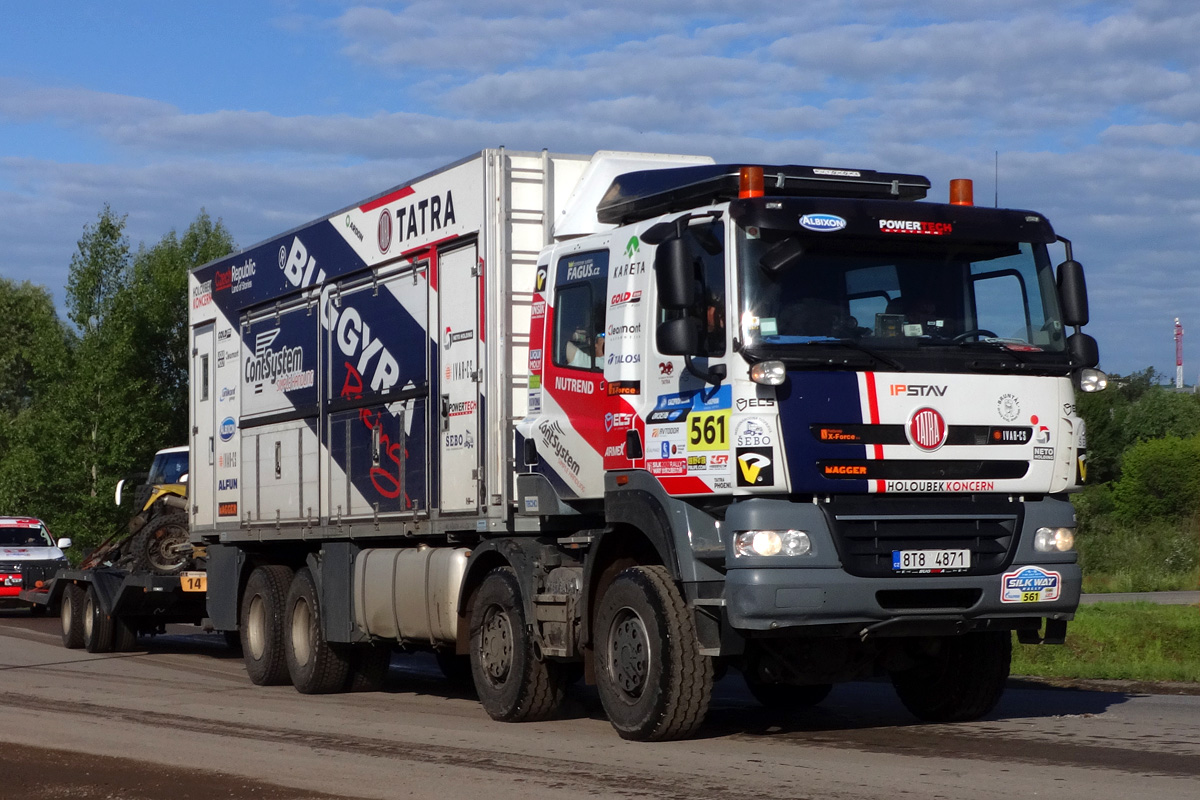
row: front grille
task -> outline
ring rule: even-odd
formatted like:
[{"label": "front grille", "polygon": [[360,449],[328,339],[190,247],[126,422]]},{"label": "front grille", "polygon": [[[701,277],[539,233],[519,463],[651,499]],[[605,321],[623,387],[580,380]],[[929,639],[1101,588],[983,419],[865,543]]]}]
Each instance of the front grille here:
[{"label": "front grille", "polygon": [[1021,519],[1020,504],[993,500],[941,500],[926,498],[877,499],[874,506],[858,498],[855,502],[834,502],[825,507],[838,552],[845,570],[853,575],[863,577],[920,577],[924,573],[901,573],[893,570],[893,550],[968,549],[971,553],[971,567],[965,571],[946,573],[960,575],[997,574],[1009,565]]}]

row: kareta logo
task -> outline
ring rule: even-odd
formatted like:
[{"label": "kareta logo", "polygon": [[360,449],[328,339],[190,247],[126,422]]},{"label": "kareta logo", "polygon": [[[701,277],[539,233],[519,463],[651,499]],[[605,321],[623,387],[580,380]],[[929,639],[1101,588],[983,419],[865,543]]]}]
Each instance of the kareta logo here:
[{"label": "kareta logo", "polygon": [[804,214],[799,221],[801,226],[809,230],[822,232],[842,230],[846,227],[847,223],[845,219],[835,215],[825,214]]},{"label": "kareta logo", "polygon": [[236,421],[231,417],[227,417],[220,423],[219,430],[219,434],[220,438],[223,442],[227,442],[232,439],[236,428]]}]

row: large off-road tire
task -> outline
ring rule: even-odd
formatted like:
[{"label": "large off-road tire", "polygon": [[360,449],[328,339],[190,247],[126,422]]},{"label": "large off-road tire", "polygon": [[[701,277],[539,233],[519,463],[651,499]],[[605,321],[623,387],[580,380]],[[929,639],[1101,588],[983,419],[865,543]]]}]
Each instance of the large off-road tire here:
[{"label": "large off-road tire", "polygon": [[62,638],[63,646],[68,649],[81,649],[84,645],[84,606],[85,590],[77,584],[68,582],[61,596],[60,603],[60,615],[62,627]]},{"label": "large off-road tire", "polygon": [[130,545],[130,555],[134,570],[146,570],[161,575],[174,575],[184,570],[191,557],[187,514],[182,510],[163,514],[157,514],[149,519],[132,539]]},{"label": "large off-road tire", "polygon": [[891,673],[892,682],[900,699],[909,711],[922,720],[933,722],[958,722],[978,719],[993,709],[1003,692],[1009,673],[1011,654],[1011,635],[1006,631],[976,633],[942,638],[934,643],[933,652],[923,657],[916,667]]},{"label": "large off-road tire", "polygon": [[764,682],[751,674],[744,674],[746,685],[750,692],[761,705],[770,710],[785,713],[797,712],[818,705],[828,696],[832,689],[832,684],[795,685],[783,683],[772,683]]},{"label": "large off-road tire", "polygon": [[322,627],[322,612],[317,584],[310,569],[306,567],[296,572],[286,599],[284,622],[284,648],[288,671],[293,684],[298,691],[305,694],[324,694],[343,691],[347,685],[350,674],[350,647],[332,644],[325,639]]},{"label": "large off-road tire", "polygon": [[560,663],[536,659],[533,638],[526,620],[519,582],[511,568],[501,567],[493,570],[485,577],[475,597],[470,620],[470,662],[476,692],[486,712],[495,720],[513,722],[548,719],[557,712],[565,696],[565,673]]},{"label": "large off-road tire", "polygon": [[113,620],[104,610],[94,585],[89,585],[84,597],[83,614],[83,640],[84,648],[90,653],[104,653],[111,652],[113,648]]},{"label": "large off-road tire", "polygon": [[685,738],[694,734],[704,720],[713,690],[713,667],[711,659],[700,655],[693,616],[664,566],[642,566],[622,570],[603,595],[596,616],[594,648],[596,685],[604,708],[620,737],[635,740],[664,740]]},{"label": "large off-road tire", "polygon": [[243,593],[240,616],[240,629],[244,663],[251,681],[257,685],[277,685],[289,683],[289,678],[283,640],[285,602],[293,573],[290,567],[279,565],[257,567],[251,574]]},{"label": "large off-road tire", "polygon": [[385,687],[391,663],[392,647],[387,644],[354,644],[349,651],[349,671],[345,687],[347,691],[358,692],[380,691]]}]

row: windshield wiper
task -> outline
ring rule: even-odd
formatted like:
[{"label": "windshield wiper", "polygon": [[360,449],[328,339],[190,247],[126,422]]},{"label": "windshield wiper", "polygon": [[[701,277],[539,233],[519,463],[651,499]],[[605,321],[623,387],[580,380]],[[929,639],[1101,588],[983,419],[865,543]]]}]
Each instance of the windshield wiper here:
[{"label": "windshield wiper", "polygon": [[[788,343],[789,347],[801,347],[806,348],[828,346],[837,346],[857,351],[862,353],[885,365],[889,366],[898,371],[908,371],[902,363],[853,339],[818,338],[803,342],[796,342]],[[784,361],[797,360],[801,357],[794,349],[786,353],[781,353],[779,357]],[[804,355],[803,358],[815,361],[826,361],[827,359],[817,356]]]}]

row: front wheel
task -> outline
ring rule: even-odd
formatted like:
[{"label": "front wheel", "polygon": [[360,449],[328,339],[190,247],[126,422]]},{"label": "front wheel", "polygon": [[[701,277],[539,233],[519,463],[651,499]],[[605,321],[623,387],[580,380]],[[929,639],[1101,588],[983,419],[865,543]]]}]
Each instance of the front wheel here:
[{"label": "front wheel", "polygon": [[596,683],[600,698],[612,724],[622,738],[637,740],[662,740],[686,738],[694,734],[706,716],[713,689],[713,661],[700,654],[693,616],[664,566],[644,566],[627,569],[619,574],[602,597],[596,619]]},{"label": "front wheel", "polygon": [[930,722],[960,722],[978,719],[994,708],[1003,692],[1009,674],[1011,655],[1011,634],[1006,631],[972,633],[954,637],[944,637],[933,641],[931,650],[912,668],[891,673],[892,683],[902,703],[918,718]]},{"label": "front wheel", "polygon": [[485,577],[476,595],[470,619],[470,665],[477,694],[486,712],[495,720],[512,722],[542,720],[556,713],[565,695],[566,682],[562,664],[536,659],[531,631],[527,626],[519,582],[510,567],[496,568]]}]

